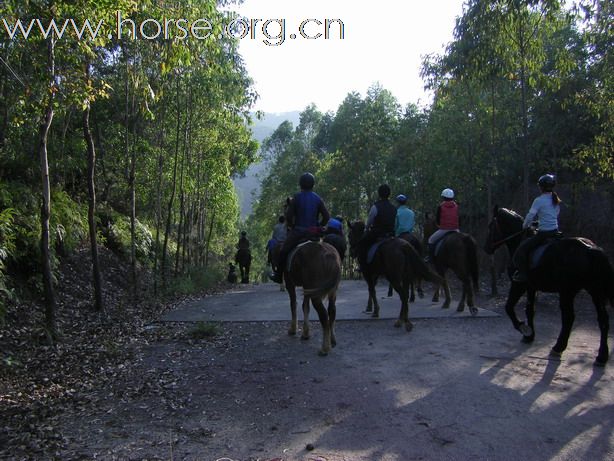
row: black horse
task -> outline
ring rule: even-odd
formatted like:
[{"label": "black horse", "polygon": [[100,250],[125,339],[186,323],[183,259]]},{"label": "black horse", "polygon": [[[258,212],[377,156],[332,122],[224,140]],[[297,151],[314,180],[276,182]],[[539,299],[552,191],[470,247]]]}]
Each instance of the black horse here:
[{"label": "black horse", "polygon": [[[367,283],[369,292],[369,303],[373,303],[374,308],[373,317],[379,317],[380,308],[376,295],[375,287],[379,276],[384,275],[399,295],[401,302],[400,314],[395,326],[400,327],[404,325],[407,331],[411,331],[413,326],[409,319],[409,292],[410,284],[420,278],[437,283],[441,283],[440,277],[430,271],[418,253],[406,240],[398,238],[389,238],[381,244],[376,253],[372,262],[361,268],[364,278]],[[354,258],[357,254],[359,243],[365,232],[365,224],[361,220],[349,224],[350,231],[348,236],[351,254]]]},{"label": "black horse", "polygon": [[252,257],[249,249],[239,249],[235,255],[235,261],[239,266],[240,271],[241,275],[241,283],[245,284],[249,283],[249,275]]},{"label": "black horse", "polygon": [[[609,321],[606,305],[608,301],[614,307],[614,271],[604,251],[588,239],[576,237],[555,240],[545,250],[537,265],[529,270],[527,283],[512,282],[505,309],[515,328],[522,333],[524,342],[530,343],[535,339],[534,316],[534,304],[537,291],[559,293],[562,325],[557,341],[550,354],[559,357],[566,348],[574,320],[574,299],[578,292],[583,289],[589,293],[596,308],[601,336],[599,350],[595,362],[596,366],[604,366],[608,360],[609,352],[607,341]],[[522,227],[524,219],[512,210],[495,207],[492,221],[489,224],[489,231],[484,251],[492,255],[496,249],[505,244],[512,256],[527,233]],[[526,324],[518,320],[514,308],[525,291],[527,291]]]}]

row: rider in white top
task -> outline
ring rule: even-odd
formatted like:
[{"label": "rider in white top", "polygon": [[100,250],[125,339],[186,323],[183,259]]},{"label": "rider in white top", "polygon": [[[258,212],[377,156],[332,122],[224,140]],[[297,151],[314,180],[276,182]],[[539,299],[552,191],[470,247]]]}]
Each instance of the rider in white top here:
[{"label": "rider in white top", "polygon": [[556,181],[554,176],[550,174],[546,174],[539,178],[538,185],[543,193],[535,199],[523,223],[523,228],[528,228],[536,217],[538,221],[538,230],[535,235],[523,241],[518,248],[513,256],[513,263],[517,270],[513,277],[513,281],[521,283],[527,283],[527,274],[529,270],[529,253],[543,243],[547,238],[554,237],[558,234],[558,216],[560,212],[560,205],[561,201],[556,192],[553,191]]}]

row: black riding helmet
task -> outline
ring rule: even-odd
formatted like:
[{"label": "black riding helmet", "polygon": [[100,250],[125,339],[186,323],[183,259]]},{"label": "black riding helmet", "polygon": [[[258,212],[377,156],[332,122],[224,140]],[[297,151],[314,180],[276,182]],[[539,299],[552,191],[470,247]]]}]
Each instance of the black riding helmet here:
[{"label": "black riding helmet", "polygon": [[379,197],[383,199],[387,199],[390,197],[391,191],[390,187],[386,184],[381,184],[378,189],[378,193]]},{"label": "black riding helmet", "polygon": [[538,183],[539,187],[546,192],[552,192],[556,184],[556,179],[554,175],[550,174],[546,174],[544,175],[543,175],[539,178]]},{"label": "black riding helmet", "polygon": [[315,183],[315,179],[313,174],[307,172],[303,174],[302,174],[299,180],[299,185],[302,190],[312,190],[313,188]]}]

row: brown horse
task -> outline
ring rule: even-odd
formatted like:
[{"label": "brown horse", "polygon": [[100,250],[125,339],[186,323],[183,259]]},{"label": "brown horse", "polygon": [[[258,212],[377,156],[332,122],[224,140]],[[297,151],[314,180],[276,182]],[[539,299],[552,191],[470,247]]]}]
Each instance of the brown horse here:
[{"label": "brown horse", "polygon": [[[474,290],[478,292],[478,271],[477,244],[474,238],[468,234],[460,232],[455,232],[451,235],[446,235],[433,261],[436,270],[443,280],[442,284],[446,298],[442,308],[449,308],[451,303],[451,294],[445,274],[449,268],[455,273],[462,283],[463,288],[462,295],[457,308],[458,313],[464,311],[466,299],[471,314],[476,315],[478,311],[474,304]],[[434,219],[427,212],[424,227],[424,238],[425,242],[438,229]],[[439,286],[436,286],[432,302],[439,302]]]},{"label": "brown horse", "polygon": [[[401,302],[401,308],[399,317],[395,324],[396,328],[405,325],[406,331],[411,331],[413,325],[409,319],[409,290],[410,284],[420,278],[438,283],[442,280],[429,269],[415,249],[405,240],[398,238],[389,238],[381,244],[376,253],[372,262],[361,268],[364,277],[368,285],[369,293],[369,303],[373,303],[374,309],[372,317],[379,317],[380,306],[377,300],[375,288],[378,277],[383,274],[399,295]],[[351,255],[356,256],[359,243],[365,232],[365,225],[361,220],[349,224],[350,229],[348,237]]]},{"label": "brown horse", "polygon": [[[297,331],[297,311],[296,286],[303,286],[303,324],[302,339],[309,339],[310,335],[309,326],[309,302],[311,301],[318,315],[323,331],[322,347],[318,354],[324,356],[328,354],[331,348],[336,346],[336,340],[334,330],[336,315],[336,292],[341,279],[341,262],[337,250],[327,243],[309,241],[298,246],[294,254],[290,256],[289,267],[284,268],[284,278],[290,301],[292,319],[288,334],[295,335]],[[323,301],[324,297],[328,297],[328,311],[324,306]]]},{"label": "brown horse", "polygon": [[[398,236],[400,238],[405,240],[412,245],[418,254],[422,256],[423,252],[423,245],[417,237],[411,233],[405,232]],[[415,302],[415,292],[417,291],[418,295],[421,299],[425,296],[422,287],[422,282],[421,278],[418,278],[414,286],[413,280],[410,286],[410,296],[409,301],[410,303]],[[388,292],[387,296],[392,298],[393,294],[393,288],[391,284],[389,284]],[[368,305],[367,311],[371,310]]]}]

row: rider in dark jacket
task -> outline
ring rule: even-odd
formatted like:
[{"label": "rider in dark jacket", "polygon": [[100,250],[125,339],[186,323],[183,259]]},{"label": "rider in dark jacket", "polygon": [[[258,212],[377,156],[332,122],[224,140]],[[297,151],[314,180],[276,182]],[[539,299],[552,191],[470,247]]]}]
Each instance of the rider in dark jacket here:
[{"label": "rider in dark jacket", "polygon": [[[269,275],[269,278],[276,283],[281,283],[282,279],[282,275],[288,254],[303,240],[313,235],[318,235],[321,231],[321,227],[329,221],[330,215],[323,201],[313,190],[315,183],[315,177],[310,173],[304,173],[299,180],[300,192],[294,195],[293,199],[287,212],[288,224],[293,223],[285,241],[280,251],[279,260],[276,266],[277,270]],[[321,221],[317,220],[321,215]]]},{"label": "rider in dark jacket", "polygon": [[397,209],[389,200],[391,192],[390,188],[387,184],[379,185],[378,192],[379,199],[370,209],[366,225],[366,232],[358,244],[357,253],[358,259],[361,266],[365,265],[367,261],[367,254],[369,247],[377,241],[377,239],[390,236],[394,236]]}]

